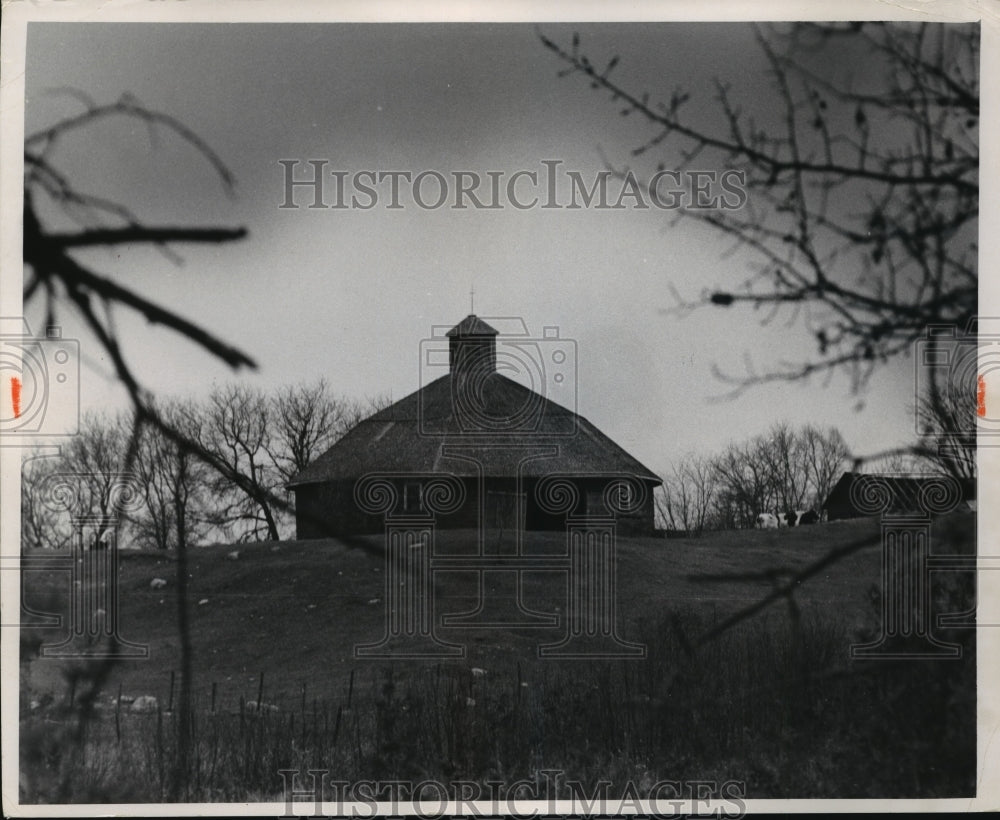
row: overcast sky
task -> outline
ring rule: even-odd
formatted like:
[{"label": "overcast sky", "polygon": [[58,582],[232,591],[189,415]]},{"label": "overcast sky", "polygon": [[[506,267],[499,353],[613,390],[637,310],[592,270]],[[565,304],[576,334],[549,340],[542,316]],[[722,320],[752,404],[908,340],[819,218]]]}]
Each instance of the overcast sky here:
[{"label": "overcast sky", "polygon": [[[247,240],[212,248],[180,247],[182,267],[146,248],[91,252],[86,261],[244,348],[260,363],[259,373],[239,376],[265,387],[325,376],[337,392],[355,396],[389,393],[399,399],[419,386],[419,343],[435,325],[454,325],[469,312],[472,286],[479,316],[522,316],[534,335],[553,324],[578,345],[578,410],[655,471],[685,451],[714,452],[728,441],[763,432],[774,420],[837,426],[858,454],[908,441],[913,390],[912,359],[882,369],[863,396],[853,395],[847,378],[756,387],[732,402],[715,399],[729,389],[712,375],[712,366],[744,376],[748,358],[760,370],[813,354],[815,344],[790,315],[761,326],[760,315],[746,309],[704,310],[682,319],[662,313],[675,303],[671,288],[691,299],[707,288],[732,288],[747,277],[754,259],[729,249],[711,230],[659,210],[419,208],[308,209],[312,194],[297,189],[298,209],[280,209],[285,196],[283,160],[301,160],[297,174],[307,176],[306,159],[327,160],[326,170],[501,173],[505,181],[520,169],[544,173],[543,160],[557,160],[589,181],[609,161],[619,167],[650,132],[577,77],[559,78],[559,61],[541,45],[534,25],[30,24],[28,36],[26,122],[28,134],[82,108],[78,100],[54,89],[72,87],[105,104],[129,93],[147,107],[173,115],[203,137],[233,170],[238,189],[229,199],[204,159],[169,133],[119,119],[66,138],[50,157],[79,188],[126,204],[148,224],[246,226]],[[770,116],[761,56],[748,24],[542,25],[544,33],[566,44],[580,30],[585,51],[596,59],[620,55],[619,80],[665,98],[677,85],[692,91],[694,117],[711,119],[712,77],[728,80],[761,120]],[[233,376],[199,349],[123,314],[120,322],[128,356],[146,385],[162,393],[196,393]],[[83,338],[83,407],[124,406],[124,398],[104,374],[109,369]],[[66,315],[66,335],[80,332]],[[330,177],[325,198],[335,198]]]}]

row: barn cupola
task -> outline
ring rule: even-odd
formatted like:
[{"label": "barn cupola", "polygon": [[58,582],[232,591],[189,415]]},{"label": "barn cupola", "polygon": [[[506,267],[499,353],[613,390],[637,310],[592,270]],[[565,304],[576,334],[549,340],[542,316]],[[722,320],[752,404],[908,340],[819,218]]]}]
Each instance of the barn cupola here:
[{"label": "barn cupola", "polygon": [[496,371],[496,338],[499,332],[474,314],[470,315],[446,333],[449,340],[449,365],[452,376],[460,378],[473,374],[482,375]]}]

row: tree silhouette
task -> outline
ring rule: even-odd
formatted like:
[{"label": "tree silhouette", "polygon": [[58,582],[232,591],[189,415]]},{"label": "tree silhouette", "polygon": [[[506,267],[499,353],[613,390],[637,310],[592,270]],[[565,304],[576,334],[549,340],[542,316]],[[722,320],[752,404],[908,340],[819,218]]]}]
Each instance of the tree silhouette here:
[{"label": "tree silhouette", "polygon": [[802,379],[816,373],[849,372],[854,390],[862,390],[879,364],[910,350],[929,324],[953,323],[964,329],[977,312],[979,28],[975,25],[897,23],[795,24],[753,29],[768,66],[771,94],[738,103],[729,84],[716,80],[716,104],[725,124],[718,132],[703,127],[691,110],[691,93],[680,87],[665,101],[655,102],[647,91],[628,89],[613,77],[619,56],[599,62],[582,54],[579,35],[566,47],[541,34],[541,42],[568,66],[559,74],[583,76],[594,89],[610,92],[622,115],[632,114],[653,125],[655,134],[632,150],[632,159],[656,153],[660,168],[730,170],[741,173],[748,201],[737,210],[686,207],[679,214],[709,225],[756,261],[750,277],[740,286],[688,298],[678,294],[678,313],[709,305],[728,309],[741,304],[766,309],[765,322],[789,312],[807,328],[816,345],[802,360],[775,363],[764,373],[720,374],[737,392],[759,382]]},{"label": "tree silhouette", "polygon": [[[175,463],[182,465],[181,475],[188,475],[187,459],[197,459],[225,475],[227,464],[205,448],[182,426],[160,412],[151,393],[144,388],[126,361],[116,329],[115,316],[122,310],[138,312],[150,322],[169,328],[235,369],[256,367],[250,356],[167,307],[144,297],[133,289],[77,260],[72,253],[79,249],[148,243],[159,247],[168,257],[177,259],[169,247],[172,243],[222,243],[241,239],[247,234],[244,228],[147,225],[125,205],[78,190],[54,159],[59,143],[69,135],[107,119],[118,118],[143,122],[151,129],[163,129],[192,147],[214,170],[226,190],[231,192],[234,178],[218,156],[194,132],[169,115],[146,108],[127,95],[108,105],[97,105],[80,92],[72,92],[85,106],[83,113],[65,118],[26,138],[23,219],[24,305],[43,299],[47,325],[55,324],[62,309],[75,311],[111,362],[117,379],[127,390],[133,410],[132,432],[124,460],[125,472],[133,467],[145,431],[154,430],[174,447]],[[191,637],[187,616],[185,519],[188,490],[175,482],[174,515],[177,529],[178,607],[178,633],[181,647],[182,689],[180,706],[181,740],[171,791],[176,798],[188,793],[188,726],[190,718]],[[96,659],[87,674],[92,680],[91,700],[111,672],[115,657]],[[81,708],[71,747],[81,755],[86,726],[92,716],[90,708]],[[81,227],[73,232],[60,231],[55,224],[59,213]],[[70,782],[64,777],[60,789]]]}]

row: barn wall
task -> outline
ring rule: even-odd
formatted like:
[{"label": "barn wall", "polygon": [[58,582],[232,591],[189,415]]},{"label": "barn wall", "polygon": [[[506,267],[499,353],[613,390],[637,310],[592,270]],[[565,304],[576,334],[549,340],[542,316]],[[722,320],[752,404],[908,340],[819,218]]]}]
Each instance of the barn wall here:
[{"label": "barn wall", "polygon": [[[371,514],[359,507],[354,497],[355,479],[349,479],[302,486],[294,488],[296,499],[296,533],[298,539],[313,539],[349,535],[374,534],[384,532],[385,516],[381,514]],[[473,482],[465,481],[466,502],[455,514],[436,517],[437,527],[445,529],[469,528],[477,525],[479,517],[478,489]],[[394,514],[399,515],[420,515],[423,511],[419,505],[405,506],[409,493],[404,493],[404,485],[413,482],[395,481],[399,502]]]},{"label": "barn wall", "polygon": [[654,508],[652,492],[654,487],[650,487],[647,499],[643,506],[636,514],[628,516],[619,516],[617,530],[619,534],[630,536],[652,536],[655,530],[654,517]]},{"label": "barn wall", "polygon": [[[487,479],[484,488],[485,496],[481,504],[479,486],[475,479],[464,479],[466,498],[464,505],[453,514],[435,517],[437,527],[441,529],[473,529],[480,525],[481,509],[486,528],[510,528],[521,526],[530,531],[560,531],[566,528],[566,514],[555,515],[542,510],[534,500],[535,481],[526,481],[519,500],[514,479]],[[351,479],[296,487],[296,535],[300,540],[384,532],[384,516],[369,514],[359,508],[354,497],[355,480]],[[645,504],[633,515],[617,517],[617,530],[621,535],[648,536],[654,532],[654,513],[651,486]],[[578,485],[580,501],[571,513],[575,517],[590,515],[603,517],[608,514],[597,487],[603,485],[603,479],[580,478]],[[400,504],[397,514],[403,513],[403,482],[397,482]]]},{"label": "barn wall", "polygon": [[383,527],[380,517],[367,514],[357,506],[353,496],[354,480],[347,480],[295,487],[296,503],[296,531],[298,539],[311,539],[345,535],[376,533],[382,531]]},{"label": "barn wall", "polygon": [[827,520],[832,521],[859,518],[864,516],[859,512],[848,502],[836,502],[828,503],[824,508],[827,512]]}]

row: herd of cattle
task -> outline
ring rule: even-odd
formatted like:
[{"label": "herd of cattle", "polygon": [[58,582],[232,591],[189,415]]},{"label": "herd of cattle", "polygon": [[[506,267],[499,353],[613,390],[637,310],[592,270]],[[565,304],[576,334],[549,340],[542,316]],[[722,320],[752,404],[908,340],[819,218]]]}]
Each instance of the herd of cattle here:
[{"label": "herd of cattle", "polygon": [[779,513],[760,513],[756,519],[756,527],[761,528],[776,528],[786,526],[790,527],[815,524],[819,522],[820,518],[819,514],[813,510],[795,510],[783,514]]}]

